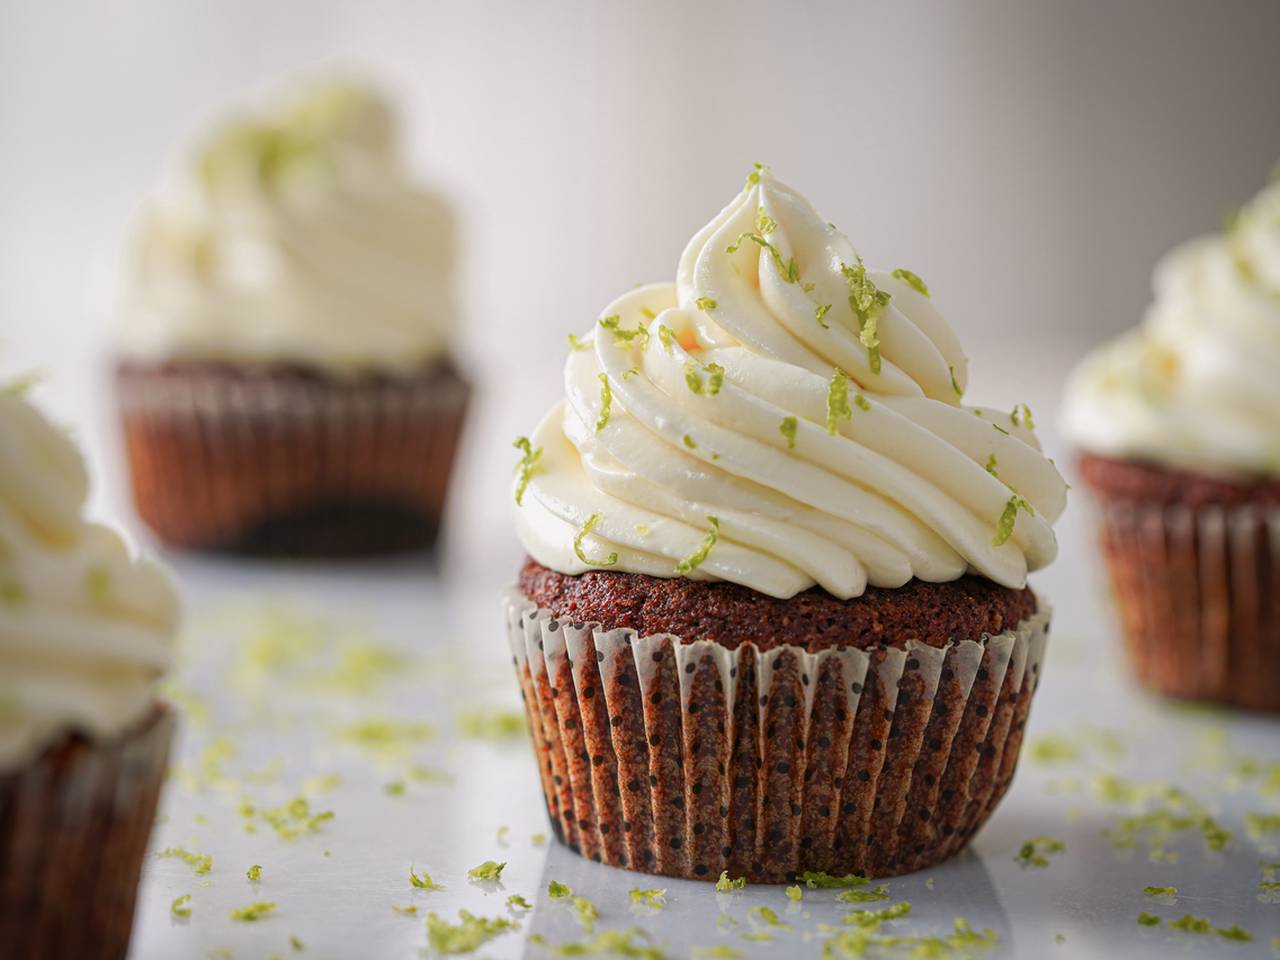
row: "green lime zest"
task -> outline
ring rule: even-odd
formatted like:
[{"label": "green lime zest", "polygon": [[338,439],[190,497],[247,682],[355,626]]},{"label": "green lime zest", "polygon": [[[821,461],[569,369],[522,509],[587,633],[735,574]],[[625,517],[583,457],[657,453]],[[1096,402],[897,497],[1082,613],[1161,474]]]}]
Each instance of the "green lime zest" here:
[{"label": "green lime zest", "polygon": [[717,307],[717,301],[711,297],[703,296],[696,299],[695,303],[698,308],[703,311],[709,311]]},{"label": "green lime zest", "polygon": [[1215,932],[1221,937],[1228,940],[1243,942],[1251,942],[1253,938],[1252,934],[1237,925],[1234,924],[1230,927],[1225,928],[1219,927],[1215,928]]},{"label": "green lime zest", "polygon": [[717,542],[719,535],[720,524],[718,518],[708,514],[706,518],[711,527],[698,547],[694,552],[680,560],[675,567],[675,573],[680,576],[686,576],[704,562]]},{"label": "green lime zest", "polygon": [[611,415],[611,405],[612,397],[611,388],[607,374],[602,372],[597,376],[601,384],[601,411],[595,426],[595,431],[598,435],[607,424]]},{"label": "green lime zest", "polygon": [[837,902],[870,902],[890,899],[888,884],[881,883],[870,889],[848,889],[837,893],[835,898]]},{"label": "green lime zest", "polygon": [[242,922],[256,922],[275,912],[279,905],[274,902],[266,901],[257,901],[244,907],[231,911],[230,917],[233,921]]},{"label": "green lime zest", "polygon": [[553,899],[560,899],[568,897],[572,895],[572,891],[569,886],[555,880],[551,880],[548,884],[548,895]]},{"label": "green lime zest", "polygon": [[420,874],[416,873],[412,863],[409,872],[409,879],[410,883],[413,888],[435,891],[444,890],[444,886],[435,882],[427,872]]},{"label": "green lime zest", "polygon": [[854,394],[853,401],[854,405],[865,412],[870,412],[872,408],[870,403],[865,396],[860,393]]},{"label": "green lime zest", "polygon": [[766,216],[762,208],[758,212],[755,226],[757,230],[743,232],[726,249],[726,253],[733,254],[739,250],[744,240],[749,240],[757,245],[770,256],[783,280],[788,283],[796,283],[799,279],[799,268],[794,256],[785,261],[777,247],[766,238],[776,227],[776,222]]},{"label": "green lime zest", "polygon": [[391,904],[391,909],[398,914],[406,916],[416,916],[418,912],[418,907],[412,904],[403,906],[394,904]]},{"label": "green lime zest", "polygon": [[662,909],[666,904],[665,897],[667,892],[665,888],[654,888],[650,889],[634,888],[629,891],[629,896],[632,903],[656,909]]},{"label": "green lime zest", "polygon": [[592,901],[582,895],[574,895],[570,897],[570,902],[573,906],[578,920],[584,931],[590,933],[594,931],[599,915],[598,909]]},{"label": "green lime zest", "polygon": [[498,881],[505,866],[505,862],[500,863],[492,860],[487,860],[477,866],[470,869],[467,875],[469,880],[486,881]]},{"label": "green lime zest", "polygon": [[824,319],[832,307],[832,304],[825,304],[823,305],[818,305],[815,310],[815,321],[824,329],[830,329],[830,324]]},{"label": "green lime zest", "polygon": [[757,162],[753,164],[753,170],[747,175],[744,190],[748,190],[760,182],[762,174],[765,169],[762,163]]},{"label": "green lime zest", "polygon": [[794,449],[796,445],[796,434],[798,426],[798,419],[794,416],[788,416],[783,419],[779,425],[779,432],[786,438],[788,449]]},{"label": "green lime zest", "polygon": [[1158,926],[1161,922],[1161,918],[1157,915],[1152,914],[1142,910],[1137,916],[1136,922],[1140,925],[1145,926]]},{"label": "green lime zest", "polygon": [[640,310],[643,316],[647,319],[652,320],[656,318],[656,313],[651,309],[646,306],[641,306]]},{"label": "green lime zest", "polygon": [[519,435],[515,440],[513,446],[522,453],[522,457],[515,466],[519,476],[519,480],[515,494],[515,501],[518,506],[522,504],[522,499],[530,481],[540,468],[539,462],[543,452],[542,447],[532,448],[529,438]]},{"label": "green lime zest", "polygon": [[533,904],[529,902],[526,898],[518,894],[511,894],[506,901],[506,906],[510,909],[530,910],[533,909]]},{"label": "green lime zest", "polygon": [[745,877],[740,877],[733,879],[729,878],[727,871],[722,871],[715,885],[716,891],[723,893],[746,888],[747,882]]},{"label": "green lime zest", "polygon": [[591,341],[577,336],[573,333],[568,333],[567,338],[571,348],[574,351],[579,351],[587,349],[592,345]]},{"label": "green lime zest", "polygon": [[918,275],[911,271],[904,268],[897,268],[892,271],[892,276],[905,282],[920,294],[927,298],[931,295],[925,282]]},{"label": "green lime zest", "polygon": [[520,710],[494,709],[481,710],[462,711],[457,717],[457,726],[460,734],[469,739],[497,741],[522,738],[527,733],[527,724],[524,712]]},{"label": "green lime zest", "polygon": [[838,422],[842,419],[851,419],[852,413],[849,397],[849,379],[843,371],[836,369],[829,385],[827,395],[827,432],[834,437],[838,432]]},{"label": "green lime zest", "polygon": [[1189,933],[1208,933],[1213,931],[1213,924],[1205,918],[1198,918],[1186,913],[1183,917],[1168,923],[1170,928]]},{"label": "green lime zest", "polygon": [[171,902],[170,909],[171,915],[178,918],[189,918],[192,914],[192,908],[188,905],[192,900],[192,894],[185,894],[176,898]]},{"label": "green lime zest", "polygon": [[682,437],[682,444],[689,449],[696,449],[698,445],[691,435],[686,433]]},{"label": "green lime zest", "polygon": [[213,862],[212,856],[190,851],[180,846],[174,846],[164,849],[155,855],[161,858],[172,858],[180,860],[192,868],[194,875],[205,875],[210,872]]},{"label": "green lime zest", "polygon": [[1049,865],[1048,855],[1063,852],[1065,848],[1065,843],[1059,839],[1047,836],[1039,836],[1026,841],[1020,848],[1014,860],[1024,867],[1031,866],[1044,868]]},{"label": "green lime zest", "polygon": [[1019,495],[1014,494],[1009,499],[997,523],[995,536],[992,541],[993,546],[1000,546],[1007,542],[1014,530],[1018,511],[1023,510],[1034,516],[1034,510],[1026,500]]},{"label": "green lime zest", "polygon": [[674,332],[664,324],[659,326],[658,332],[660,344],[667,353],[671,354],[677,342],[677,338]]},{"label": "green lime zest", "polygon": [[1016,427],[1024,427],[1029,430],[1034,430],[1035,426],[1031,410],[1026,404],[1021,403],[1014,406],[1010,414],[1010,421]]},{"label": "green lime zest", "polygon": [[1143,890],[1144,894],[1151,896],[1175,896],[1178,892],[1177,886],[1162,886],[1146,885]]},{"label": "green lime zest", "polygon": [[246,872],[246,876],[249,881],[255,883],[260,882],[261,879],[262,869],[261,865],[253,864]]},{"label": "green lime zest", "polygon": [[[686,383],[692,393],[696,395],[716,396],[723,385],[725,372],[723,367],[715,363],[709,363],[700,369],[698,364],[693,361],[686,361],[684,371]],[[704,385],[702,377],[702,370],[708,374],[708,379]]]},{"label": "green lime zest", "polygon": [[837,876],[821,871],[804,871],[797,876],[797,881],[812,889],[839,889],[865,886],[869,883],[868,879],[860,875],[852,874]]},{"label": "green lime zest", "polygon": [[841,263],[841,271],[847,282],[849,292],[848,303],[859,325],[859,340],[867,350],[871,372],[878,374],[881,369],[880,342],[878,332],[878,322],[890,300],[890,294],[878,289],[867,273],[865,265],[859,256],[854,266]]},{"label": "green lime zest", "polygon": [[798,902],[803,898],[803,889],[798,885],[792,885],[785,888],[785,893],[789,900]]},{"label": "green lime zest", "polygon": [[994,452],[990,454],[985,466],[985,470],[994,477],[998,477],[997,469],[998,465],[996,454]]},{"label": "green lime zest", "polygon": [[[598,321],[599,325],[613,335],[617,343],[624,346],[630,346],[633,342],[643,348],[647,343],[649,336],[648,328],[642,325],[630,330],[621,328],[620,324],[621,320],[620,315],[610,315]],[[651,311],[642,310],[651,319],[655,316]]]},{"label": "green lime zest", "polygon": [[518,928],[518,924],[510,919],[501,917],[489,918],[477,916],[465,910],[459,910],[459,923],[452,923],[433,912],[427,916],[427,940],[431,950],[440,955],[458,955],[471,953],[497,936]]},{"label": "green lime zest", "polygon": [[949,366],[950,381],[953,391],[956,395],[957,399],[963,396],[963,390],[960,386],[956,377],[954,366]]}]

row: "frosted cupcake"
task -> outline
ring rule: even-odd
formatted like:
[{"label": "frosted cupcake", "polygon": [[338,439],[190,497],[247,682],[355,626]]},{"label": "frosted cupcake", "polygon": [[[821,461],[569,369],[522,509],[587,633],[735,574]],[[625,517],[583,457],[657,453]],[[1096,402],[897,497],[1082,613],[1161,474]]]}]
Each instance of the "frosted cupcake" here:
[{"label": "frosted cupcake", "polygon": [[887,876],[925,867],[956,853],[987,818],[1011,781],[1046,639],[1049,609],[1026,585],[1027,573],[1056,556],[1052,522],[1065,506],[1065,484],[1040,452],[1025,417],[961,404],[968,367],[958,341],[916,273],[867,268],[850,242],[793,190],[757,167],[743,191],[688,244],[675,281],[637,288],[611,303],[593,329],[574,343],[565,368],[566,396],[525,439],[514,485],[518,532],[529,556],[507,601],[509,637],[528,712],[551,821],[560,840],[594,860],[672,876],[780,882],[808,869]]},{"label": "frosted cupcake", "polygon": [[70,440],[16,393],[0,391],[0,957],[123,958],[128,946],[138,881],[164,773],[173,724],[172,713],[154,697],[153,683],[169,665],[178,616],[176,597],[165,575],[150,562],[133,557],[114,531],[82,519],[88,483],[83,461]]},{"label": "frosted cupcake", "polygon": [[118,342],[118,388],[138,512],[161,539],[175,546],[284,554],[359,554],[429,547],[435,540],[469,391],[448,355],[454,317],[454,231],[446,205],[410,181],[400,161],[394,117],[381,98],[357,87],[333,85],[316,89],[276,113],[229,122],[200,148],[176,184],[147,207],[126,272]]},{"label": "frosted cupcake", "polygon": [[1160,692],[1274,711],[1280,710],[1280,414],[1280,182],[1276,182],[1252,199],[1224,233],[1195,240],[1169,254],[1155,271],[1155,300],[1141,326],[1099,349],[1082,363],[1069,382],[1064,409],[1066,429],[1080,451],[1080,472],[1099,509],[1099,537],[1129,654],[1139,679]]}]

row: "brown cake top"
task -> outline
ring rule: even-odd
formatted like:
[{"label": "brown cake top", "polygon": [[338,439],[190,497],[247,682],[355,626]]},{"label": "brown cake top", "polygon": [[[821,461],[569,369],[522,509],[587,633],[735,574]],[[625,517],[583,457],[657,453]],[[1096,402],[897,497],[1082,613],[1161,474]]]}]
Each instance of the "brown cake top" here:
[{"label": "brown cake top", "polygon": [[975,640],[1010,629],[1034,614],[1038,602],[1030,587],[1014,591],[972,574],[944,584],[913,580],[896,589],[869,587],[861,597],[840,600],[816,587],[785,600],[774,598],[735,584],[602,571],[571,575],[561,574],[527,558],[519,577],[520,590],[539,607],[574,622],[600,622],[606,629],[631,628],[642,634],[672,633],[687,641],[710,640],[732,649],[748,641],[763,650],[784,644],[801,645],[811,652],[844,644],[864,649],[875,644],[903,645],[912,638],[939,647],[950,641]]},{"label": "brown cake top", "polygon": [[1214,505],[1233,506],[1255,505],[1269,507],[1280,505],[1280,477],[1235,478],[1216,476],[1140,461],[1085,454],[1079,460],[1080,473],[1088,488],[1108,500],[1121,500],[1170,506],[1176,505],[1197,508]]}]

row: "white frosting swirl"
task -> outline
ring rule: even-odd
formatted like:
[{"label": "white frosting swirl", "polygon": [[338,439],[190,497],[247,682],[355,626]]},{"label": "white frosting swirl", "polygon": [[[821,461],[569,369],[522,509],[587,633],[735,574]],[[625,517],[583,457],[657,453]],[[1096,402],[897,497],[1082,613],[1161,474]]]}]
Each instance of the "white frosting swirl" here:
[{"label": "white frosting swirl", "polygon": [[[1025,585],[1026,573],[1052,560],[1057,545],[1050,525],[1065,506],[1065,485],[1021,417],[958,406],[967,362],[951,329],[907,273],[866,269],[874,288],[856,286],[861,260],[847,239],[822,219],[805,199],[764,171],[686,246],[675,283],[636,288],[605,308],[620,330],[646,329],[629,340],[598,324],[587,348],[571,352],[565,371],[567,400],[549,413],[530,440],[541,450],[516,513],[521,541],[537,562],[568,574],[598,568],[578,557],[574,537],[588,561],[618,557],[608,569],[670,577],[681,559],[699,552],[716,517],[719,539],[689,576],[731,581],[783,598],[817,584],[840,599],[858,596],[869,585],[898,587],[913,577],[944,582],[973,570],[1011,588]],[[852,289],[889,294],[878,316],[879,363],[871,324],[861,322],[850,301]],[[828,394],[838,369],[849,377],[850,412],[828,429]],[[996,530],[1011,504],[1017,518],[1006,540]],[[610,388],[609,416],[603,417],[602,375]],[[723,383],[713,394],[711,375],[722,369]]]},{"label": "white frosting swirl", "polygon": [[120,537],[107,527],[85,521],[81,515],[89,485],[84,463],[71,440],[17,394],[0,392],[0,770],[16,766],[69,731],[103,739],[124,732],[153,708],[153,682],[169,666],[178,617],[178,602],[166,576],[153,562],[132,557]]},{"label": "white frosting swirl", "polygon": [[1152,460],[1161,464],[1226,475],[1280,475],[1280,279],[1280,184],[1278,180],[1249,202],[1226,233],[1197,239],[1171,252],[1157,268],[1154,280],[1155,297],[1142,326],[1095,350],[1074,372],[1067,387],[1064,415],[1066,431],[1081,449],[1105,455]]},{"label": "white frosting swirl", "polygon": [[453,325],[454,229],[447,205],[409,181],[399,162],[394,119],[386,104],[371,93],[347,86],[322,87],[276,117],[239,120],[224,127],[208,142],[173,190],[159,199],[144,216],[126,275],[118,338],[123,356],[148,360],[193,359],[256,363],[293,362],[340,374],[374,371],[408,372],[445,353]]}]

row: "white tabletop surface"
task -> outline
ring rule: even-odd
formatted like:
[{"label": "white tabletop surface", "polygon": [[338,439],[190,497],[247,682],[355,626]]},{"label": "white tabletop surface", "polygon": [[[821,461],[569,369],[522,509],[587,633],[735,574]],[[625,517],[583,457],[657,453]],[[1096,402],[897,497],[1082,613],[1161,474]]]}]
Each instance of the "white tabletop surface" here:
[{"label": "white tabletop surface", "polygon": [[[1125,672],[1086,540],[1087,511],[1073,508],[1060,528],[1062,558],[1034,581],[1057,609],[1045,676],[1031,715],[1030,742],[1012,789],[970,851],[935,869],[889,882],[890,902],[837,904],[832,891],[808,890],[796,905],[776,886],[718,895],[709,885],[634,874],[583,861],[554,842],[536,846],[533,837],[550,833],[530,750],[523,736],[494,740],[464,736],[458,726],[462,713],[519,710],[496,597],[502,581],[453,584],[419,563],[305,567],[174,557],[191,613],[175,695],[189,711],[152,846],[156,852],[175,845],[214,857],[203,877],[177,858],[148,857],[131,955],[139,960],[197,957],[394,958],[428,956],[424,917],[430,910],[456,921],[458,910],[519,920],[519,927],[483,945],[479,957],[549,956],[530,934],[557,945],[588,940],[569,904],[547,897],[548,881],[562,881],[597,904],[599,931],[639,927],[670,957],[697,956],[697,947],[733,947],[746,956],[821,956],[824,942],[848,910],[910,900],[911,914],[881,928],[892,934],[947,933],[956,917],[995,931],[1001,944],[989,956],[1047,957],[1272,956],[1280,929],[1280,897],[1261,890],[1266,862],[1280,861],[1280,830],[1251,838],[1244,814],[1280,812],[1280,721],[1171,705],[1139,692]],[[1151,854],[1144,842],[1120,849],[1107,834],[1134,813],[1161,808],[1161,787],[1179,785],[1235,836],[1221,853],[1208,850],[1198,829],[1177,831]],[[247,834],[241,803],[272,809],[305,792],[313,812],[332,811],[335,817],[294,840],[281,839],[257,813]],[[1167,922],[1187,914],[1252,933],[1251,943],[1168,929]],[[1066,844],[1041,867],[1015,862],[1022,843],[1042,835]],[[1106,799],[1098,790],[1108,773],[1151,789],[1132,804]],[[352,740],[351,726],[394,720],[392,742],[376,749]],[[632,909],[630,889],[665,887],[666,908],[658,912]],[[507,864],[498,885],[468,882],[468,869],[490,858]],[[233,922],[229,913],[256,901],[275,902],[275,912],[255,923]],[[744,938],[764,927],[751,909],[769,905],[783,922],[768,941]],[[408,878],[411,863],[446,887],[439,891],[412,890]],[[511,913],[505,899],[514,892],[537,904],[532,912]],[[171,916],[170,903],[190,893],[188,920]],[[1177,887],[1176,899],[1145,896],[1146,885]],[[447,783],[417,779],[414,766],[448,775]],[[1159,928],[1138,925],[1141,910],[1165,919]],[[245,870],[262,866],[260,883],[249,883]],[[417,907],[417,916],[399,915],[391,905]],[[410,725],[430,723],[435,737]]]}]

